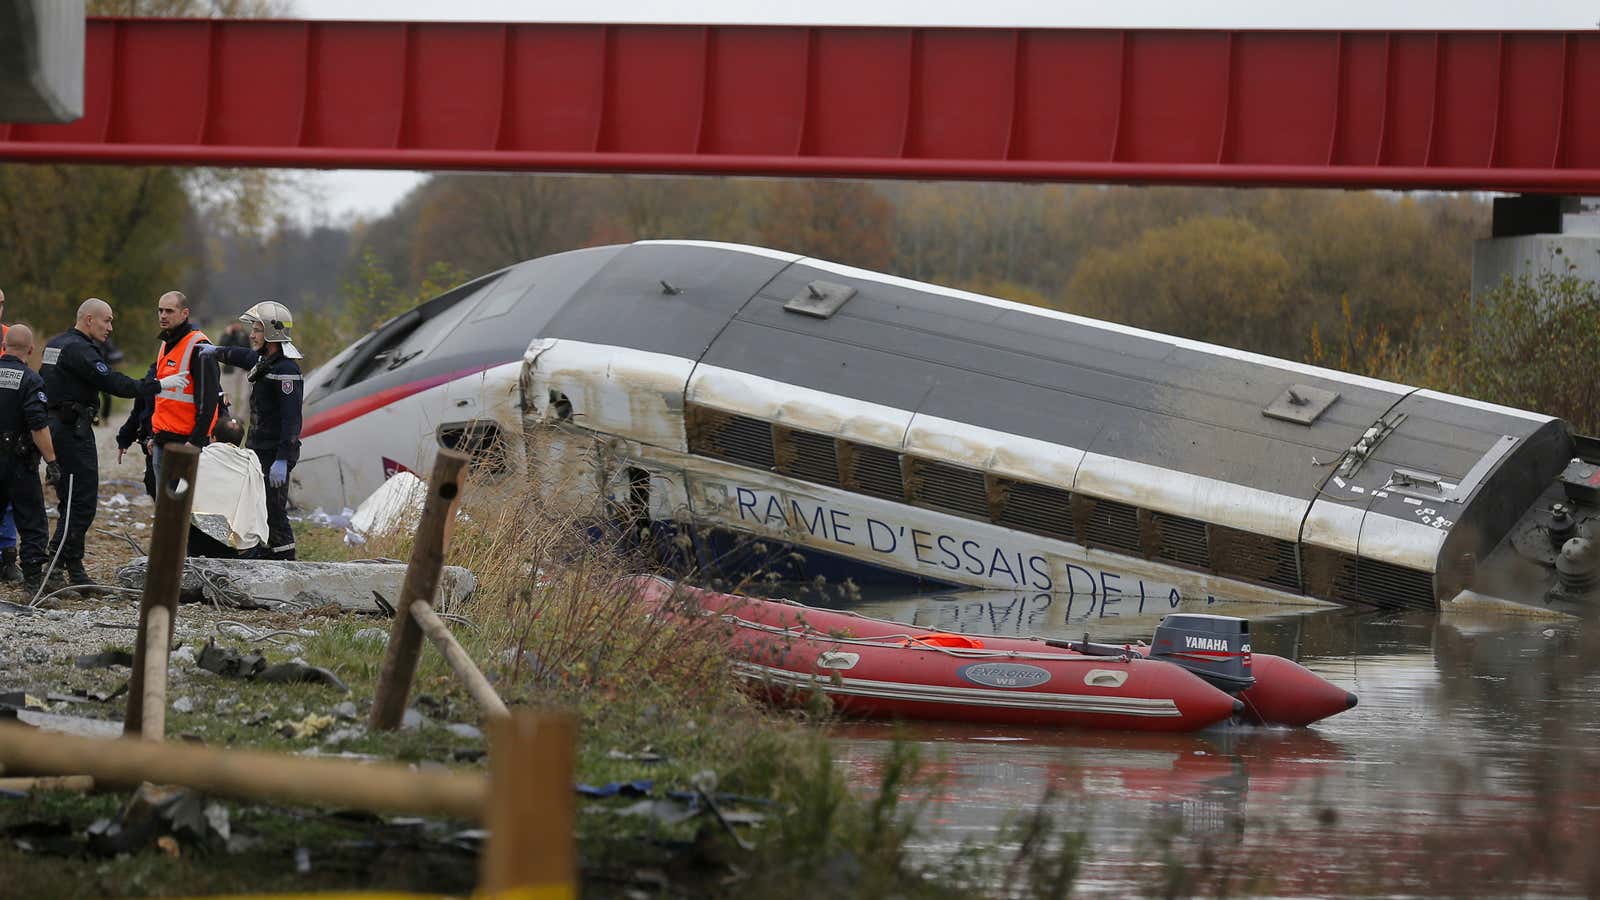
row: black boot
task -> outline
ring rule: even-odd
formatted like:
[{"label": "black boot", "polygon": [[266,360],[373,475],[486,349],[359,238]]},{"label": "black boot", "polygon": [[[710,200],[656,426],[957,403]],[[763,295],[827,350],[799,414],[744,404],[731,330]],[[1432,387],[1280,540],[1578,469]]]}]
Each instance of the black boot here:
[{"label": "black boot", "polygon": [[74,587],[96,584],[88,574],[81,561],[74,561],[66,564],[66,579],[68,584]]},{"label": "black boot", "polygon": [[14,583],[22,580],[23,575],[18,564],[18,551],[16,547],[11,547],[0,551],[0,582]]}]

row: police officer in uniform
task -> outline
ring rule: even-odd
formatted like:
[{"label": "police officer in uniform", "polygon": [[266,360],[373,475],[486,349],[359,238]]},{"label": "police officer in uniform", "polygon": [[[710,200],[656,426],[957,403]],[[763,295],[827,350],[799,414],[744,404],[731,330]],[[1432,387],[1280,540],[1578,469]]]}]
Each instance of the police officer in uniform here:
[{"label": "police officer in uniform", "polygon": [[49,341],[43,353],[41,370],[48,402],[51,435],[59,463],[60,479],[56,484],[60,517],[50,543],[51,553],[60,546],[60,561],[71,584],[91,584],[83,563],[85,537],[96,513],[98,494],[98,459],[93,427],[99,408],[99,392],[127,398],[150,397],[165,389],[177,391],[187,384],[188,375],[179,373],[160,380],[137,381],[109,368],[98,347],[112,332],[114,315],[110,305],[97,298],[89,298],[79,306],[76,326]]},{"label": "police officer in uniform", "polygon": [[0,348],[0,506],[10,503],[20,538],[20,557],[24,589],[36,594],[41,585],[41,571],[46,561],[47,526],[44,500],[38,473],[39,460],[43,457],[52,476],[57,466],[47,411],[47,398],[43,379],[22,361],[33,350],[33,334],[27,326],[19,324],[8,328]]},{"label": "police officer in uniform", "polygon": [[301,371],[295,361],[303,356],[290,340],[292,317],[287,307],[275,301],[264,301],[251,307],[239,318],[249,329],[250,348],[200,345],[198,352],[205,357],[214,355],[223,363],[249,370],[250,396],[250,425],[246,446],[256,453],[267,482],[268,543],[264,558],[295,559],[295,537],[287,515],[289,474],[299,458],[303,387]]}]

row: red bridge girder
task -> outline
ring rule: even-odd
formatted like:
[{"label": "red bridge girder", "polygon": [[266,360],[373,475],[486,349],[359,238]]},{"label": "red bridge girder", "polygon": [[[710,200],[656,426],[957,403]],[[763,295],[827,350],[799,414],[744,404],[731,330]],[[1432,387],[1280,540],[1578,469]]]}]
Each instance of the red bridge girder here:
[{"label": "red bridge girder", "polygon": [[639,172],[1502,190],[1600,193],[1600,34],[1592,32],[1228,31],[601,25],[97,19],[88,23],[85,117],[70,125],[0,125],[0,158],[41,161],[317,167]]}]

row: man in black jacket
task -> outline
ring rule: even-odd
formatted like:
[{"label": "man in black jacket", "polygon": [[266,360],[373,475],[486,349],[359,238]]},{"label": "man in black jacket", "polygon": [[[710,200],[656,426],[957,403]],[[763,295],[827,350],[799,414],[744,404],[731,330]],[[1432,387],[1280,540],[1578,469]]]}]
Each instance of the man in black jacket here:
[{"label": "man in black jacket", "polygon": [[111,369],[102,357],[97,343],[111,335],[114,313],[105,301],[92,297],[79,306],[76,326],[49,341],[43,353],[40,373],[44,381],[51,435],[59,464],[60,478],[56,485],[60,518],[50,542],[51,553],[60,546],[60,560],[72,584],[92,584],[84,567],[84,540],[96,512],[98,497],[98,463],[93,427],[99,410],[98,393],[102,391],[121,397],[152,397],[162,390],[179,390],[189,382],[186,374],[175,374],[160,380],[137,381]]}]

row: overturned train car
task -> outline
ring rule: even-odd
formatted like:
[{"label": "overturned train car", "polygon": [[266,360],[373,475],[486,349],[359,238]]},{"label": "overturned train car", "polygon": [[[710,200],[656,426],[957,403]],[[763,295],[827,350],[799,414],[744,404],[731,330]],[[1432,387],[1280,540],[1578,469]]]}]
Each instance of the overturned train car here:
[{"label": "overturned train car", "polygon": [[484,463],[539,479],[552,499],[604,498],[617,518],[674,534],[660,543],[697,568],[768,566],[786,577],[910,578],[979,588],[1092,594],[1106,602],[1217,598],[1429,608],[1460,599],[1580,612],[1593,600],[1591,551],[1571,552],[1598,509],[1600,446],[1550,417],[1088,319],[761,248],[665,240],[581,250],[531,260],[475,280],[394,319],[307,378],[308,419],[293,491],[300,506],[353,506],[398,467],[426,471],[436,447],[499,448]]}]

